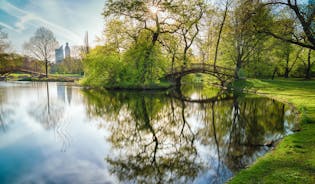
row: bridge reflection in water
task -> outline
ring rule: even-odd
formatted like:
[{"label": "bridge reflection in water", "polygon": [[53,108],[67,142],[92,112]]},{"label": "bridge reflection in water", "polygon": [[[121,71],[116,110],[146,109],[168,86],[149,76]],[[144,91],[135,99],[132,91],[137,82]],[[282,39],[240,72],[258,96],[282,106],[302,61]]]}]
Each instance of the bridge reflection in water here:
[{"label": "bridge reflection in water", "polygon": [[0,157],[0,177],[1,183],[32,183],[32,181],[43,181],[43,183],[223,183],[237,172],[271,149],[272,143],[290,132],[296,118],[293,109],[281,103],[268,99],[255,96],[237,96],[215,88],[183,86],[180,92],[115,92],[91,90],[87,91],[60,83],[13,83],[0,83]]}]

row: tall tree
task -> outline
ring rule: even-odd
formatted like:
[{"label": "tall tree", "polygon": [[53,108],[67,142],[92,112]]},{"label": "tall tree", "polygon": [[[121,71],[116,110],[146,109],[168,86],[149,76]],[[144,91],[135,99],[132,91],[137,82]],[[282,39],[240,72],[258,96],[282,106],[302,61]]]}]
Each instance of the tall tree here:
[{"label": "tall tree", "polygon": [[[296,52],[295,50],[296,53],[294,53],[294,48],[292,45],[285,44],[282,51],[283,52],[283,56],[285,60],[284,71],[284,77],[287,78],[289,77],[289,75],[293,68],[296,64],[300,54],[301,50],[299,47],[298,50],[295,48]],[[292,59],[292,55],[295,54],[295,55]]]},{"label": "tall tree", "polygon": [[180,52],[180,45],[181,41],[182,41],[180,36],[179,35],[171,34],[165,34],[161,40],[160,42],[163,47],[163,48],[170,59],[171,61],[171,70],[172,74],[175,70],[175,66],[177,60],[178,61],[180,57],[179,58]]},{"label": "tall tree", "polygon": [[302,52],[301,57],[298,58],[302,61],[304,69],[304,75],[305,79],[311,79],[312,75],[312,68],[315,63],[315,60],[312,61],[312,58],[314,58],[314,54],[311,53],[314,53],[312,49],[303,49]]},{"label": "tall tree", "polygon": [[231,3],[231,0],[226,0],[225,3],[225,7],[223,12],[222,23],[221,21],[219,31],[216,43],[215,51],[214,60],[214,70],[216,67],[217,59],[218,55],[219,47],[221,39],[221,35],[222,35],[223,28],[225,24],[226,19],[228,12],[229,7]]},{"label": "tall tree", "polygon": [[58,43],[52,31],[44,27],[41,27],[36,30],[35,35],[30,38],[29,42],[24,43],[23,47],[31,55],[39,60],[44,61],[45,65],[45,67],[46,77],[48,77],[48,68],[49,60],[53,58],[55,49],[58,45]]},{"label": "tall tree", "polygon": [[265,35],[257,34],[256,27],[264,26],[268,24],[269,16],[269,9],[265,8],[255,12],[256,7],[260,5],[260,0],[239,0],[233,2],[233,9],[229,15],[228,36],[226,37],[228,50],[227,49],[228,54],[234,63],[236,67],[235,68],[235,79],[240,79],[241,70],[252,60],[252,58],[257,51],[259,45],[260,45],[265,41],[264,39]]},{"label": "tall tree", "polygon": [[308,49],[307,59],[307,63],[306,64],[303,62],[305,66],[305,78],[307,79],[311,79],[311,69],[314,63],[314,60],[312,63],[311,59],[311,55],[312,51],[311,49]]},{"label": "tall tree", "polygon": [[[150,78],[151,65],[154,53],[156,49],[155,47],[161,35],[167,33],[173,33],[177,30],[179,26],[176,22],[173,12],[175,4],[166,0],[157,1],[153,0],[140,1],[140,0],[131,1],[119,0],[110,0],[105,3],[105,8],[103,14],[106,18],[117,18],[134,22],[134,25],[138,30],[136,35],[141,36],[140,32],[146,32],[144,33],[150,37],[145,39],[149,41],[145,45],[142,50],[143,60],[144,61],[141,65],[142,71],[142,76],[140,80],[143,84],[151,80],[146,78],[148,77]],[[140,42],[135,48],[141,44]]]},{"label": "tall tree", "polygon": [[181,2],[181,7],[179,11],[178,9],[178,13],[180,16],[181,27],[179,30],[179,34],[182,36],[184,44],[183,53],[183,66],[185,67],[187,64],[187,57],[188,51],[191,47],[200,31],[199,25],[200,21],[204,14],[205,10],[205,9],[204,5],[202,1],[198,1],[194,2],[190,1],[185,1]]}]

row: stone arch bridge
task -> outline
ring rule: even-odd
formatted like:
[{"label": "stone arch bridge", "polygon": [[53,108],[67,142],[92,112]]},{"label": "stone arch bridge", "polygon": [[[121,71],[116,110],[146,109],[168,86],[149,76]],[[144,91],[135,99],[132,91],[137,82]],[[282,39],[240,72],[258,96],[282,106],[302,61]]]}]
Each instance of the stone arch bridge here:
[{"label": "stone arch bridge", "polygon": [[200,73],[209,74],[215,77],[223,84],[227,81],[233,79],[234,79],[234,74],[235,70],[232,68],[223,67],[219,66],[215,66],[210,64],[200,63],[194,63],[184,67],[179,67],[175,68],[170,72],[165,75],[166,79],[174,82],[178,85],[180,85],[182,77],[183,77],[189,74]]}]

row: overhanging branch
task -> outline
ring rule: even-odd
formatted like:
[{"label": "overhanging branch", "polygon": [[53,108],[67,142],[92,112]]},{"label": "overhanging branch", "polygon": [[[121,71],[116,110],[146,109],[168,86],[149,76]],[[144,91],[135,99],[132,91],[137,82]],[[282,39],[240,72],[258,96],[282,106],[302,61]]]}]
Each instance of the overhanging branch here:
[{"label": "overhanging branch", "polygon": [[308,44],[294,40],[282,37],[274,33],[267,31],[258,31],[258,33],[260,33],[268,35],[280,40],[293,44],[303,47],[308,48],[314,50],[315,50],[315,46],[314,46],[310,44]]}]

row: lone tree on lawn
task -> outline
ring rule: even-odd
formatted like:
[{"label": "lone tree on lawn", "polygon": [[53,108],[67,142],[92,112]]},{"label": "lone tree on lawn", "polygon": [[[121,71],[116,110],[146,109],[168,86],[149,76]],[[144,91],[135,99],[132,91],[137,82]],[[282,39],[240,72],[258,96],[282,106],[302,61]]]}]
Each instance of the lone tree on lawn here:
[{"label": "lone tree on lawn", "polygon": [[54,56],[54,52],[55,48],[59,45],[52,31],[44,27],[41,27],[36,30],[35,35],[30,38],[29,42],[24,43],[24,49],[30,54],[36,58],[40,60],[45,62],[45,66],[46,78],[48,77],[48,63],[50,59]]}]

